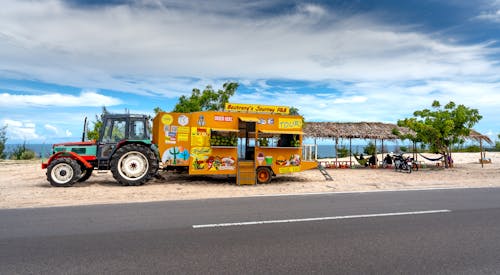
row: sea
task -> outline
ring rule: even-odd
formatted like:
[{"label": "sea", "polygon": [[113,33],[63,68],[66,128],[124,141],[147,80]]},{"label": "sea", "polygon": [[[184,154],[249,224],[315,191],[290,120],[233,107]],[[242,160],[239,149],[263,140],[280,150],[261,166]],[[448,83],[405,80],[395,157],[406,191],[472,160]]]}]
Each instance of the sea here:
[{"label": "sea", "polygon": [[[47,158],[51,155],[52,149],[52,144],[25,144],[26,148],[35,152],[36,156],[39,158]],[[323,144],[318,146],[318,158],[332,158],[336,156],[335,145],[333,144]],[[5,152],[8,158],[16,148],[24,145],[20,144],[6,144]],[[384,152],[400,152],[400,145],[384,145]],[[366,144],[359,144],[355,145],[352,145],[352,152],[358,154],[363,153]],[[339,148],[344,147],[348,148],[348,146],[343,145],[339,145]],[[377,145],[379,153],[381,151],[381,146]]]}]

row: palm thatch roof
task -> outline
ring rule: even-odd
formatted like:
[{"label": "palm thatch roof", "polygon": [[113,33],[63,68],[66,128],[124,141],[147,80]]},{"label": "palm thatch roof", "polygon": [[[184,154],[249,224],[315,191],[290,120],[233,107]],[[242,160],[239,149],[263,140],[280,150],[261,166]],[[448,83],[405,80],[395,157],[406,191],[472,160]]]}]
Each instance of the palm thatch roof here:
[{"label": "palm thatch roof", "polygon": [[400,133],[405,134],[413,133],[408,128],[400,127],[395,124],[375,122],[306,122],[303,131],[305,136],[315,138],[348,138],[371,139],[390,139],[388,140],[401,139],[393,133],[396,128]]},{"label": "palm thatch roof", "polygon": [[[413,131],[405,127],[400,127],[395,124],[376,122],[306,122],[303,130],[305,137],[318,138],[347,138],[370,139],[379,139],[390,140],[401,139],[396,135],[394,133],[394,129],[405,135],[408,134],[413,134]],[[489,137],[474,130],[471,130],[467,139],[471,139],[479,142],[484,141],[490,144],[494,144]]]},{"label": "palm thatch roof", "polygon": [[492,140],[486,135],[484,135],[474,130],[470,130],[470,133],[468,137],[467,138],[474,140],[479,142],[484,141],[491,145],[493,145],[494,144]]}]

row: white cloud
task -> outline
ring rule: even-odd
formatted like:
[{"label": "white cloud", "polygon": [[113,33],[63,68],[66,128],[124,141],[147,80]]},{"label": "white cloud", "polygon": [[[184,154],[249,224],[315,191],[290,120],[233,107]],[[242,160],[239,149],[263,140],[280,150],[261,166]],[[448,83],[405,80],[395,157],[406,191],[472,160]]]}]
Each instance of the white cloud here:
[{"label": "white cloud", "polygon": [[482,7],[480,7],[484,10],[475,18],[482,20],[488,21],[496,23],[500,23],[500,2],[499,0],[496,0],[492,1],[487,1],[485,5]]},{"label": "white cloud", "polygon": [[4,119],[3,122],[4,125],[7,125],[7,134],[8,140],[36,140],[42,137],[36,133],[36,129],[35,124],[30,121],[19,121],[8,119]]},{"label": "white cloud", "polygon": [[94,107],[103,106],[111,106],[121,104],[121,100],[108,96],[102,95],[93,91],[83,91],[78,96],[67,94],[54,93],[50,94],[34,95],[23,95],[4,93],[0,93],[0,107],[25,107],[29,106],[40,107],[56,106],[61,107],[67,107],[90,106]]},{"label": "white cloud", "polygon": [[[495,51],[487,44],[463,46],[448,43],[426,34],[403,27],[386,25],[366,14],[349,17],[341,17],[321,5],[303,4],[286,14],[256,17],[248,16],[246,9],[253,10],[266,5],[265,1],[251,4],[226,2],[208,5],[197,1],[171,3],[162,1],[135,2],[131,5],[118,5],[100,9],[78,9],[54,0],[38,2],[9,1],[0,13],[1,36],[3,37],[0,69],[25,73],[43,81],[82,87],[95,87],[147,94],[179,95],[179,90],[162,79],[190,76],[203,79],[229,77],[253,79],[276,78],[311,80],[341,79],[347,81],[385,81],[440,78],[486,77],[499,74],[499,68],[487,56]],[[192,82],[182,86],[184,92],[186,86],[193,87]]]},{"label": "white cloud", "polygon": [[44,127],[46,129],[52,132],[57,135],[58,134],[58,130],[57,127],[49,124],[45,124]]},{"label": "white cloud", "polygon": [[72,132],[68,130],[65,131],[66,137],[71,137],[72,136]]},{"label": "white cloud", "polygon": [[[42,1],[5,1],[0,12],[0,72],[12,78],[31,79],[62,85],[121,91],[147,96],[158,95],[173,98],[189,93],[193,87],[203,88],[207,83],[219,88],[224,79],[235,79],[258,92],[254,94],[237,93],[232,102],[267,103],[296,106],[310,120],[359,121],[393,121],[411,114],[414,110],[428,107],[433,99],[460,101],[468,106],[478,108],[490,117],[498,117],[494,102],[499,102],[500,70],[498,61],[490,58],[500,50],[487,43],[461,45],[453,43],[445,37],[421,32],[409,26],[388,25],[374,15],[360,12],[350,17],[316,4],[301,4],[281,14],[257,11],[271,9],[274,1],[211,1],[128,1],[122,5],[109,5],[104,8],[80,8],[55,0]],[[87,91],[77,96],[52,92],[42,95],[22,95],[10,93],[0,93],[0,108],[15,106],[112,106],[125,102],[91,91]],[[261,79],[305,80],[317,83],[329,83],[339,94],[330,94],[331,90],[313,95],[298,94],[285,88],[278,93],[269,91],[277,88]],[[497,17],[500,5],[499,0],[484,14],[492,20]],[[59,129],[68,129],[67,125],[58,125]],[[289,7],[291,1],[281,1]],[[417,82],[409,87],[408,82]]]}]

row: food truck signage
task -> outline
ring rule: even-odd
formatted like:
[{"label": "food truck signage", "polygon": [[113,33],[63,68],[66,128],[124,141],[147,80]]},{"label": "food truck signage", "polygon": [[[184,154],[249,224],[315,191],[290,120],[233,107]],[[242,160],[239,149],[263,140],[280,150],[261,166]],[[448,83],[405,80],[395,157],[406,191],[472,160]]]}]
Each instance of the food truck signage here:
[{"label": "food truck signage", "polygon": [[289,118],[279,118],[279,122],[278,127],[280,129],[301,129],[302,127],[302,121],[301,119]]},{"label": "food truck signage", "polygon": [[248,104],[230,103],[226,103],[225,106],[225,111],[236,112],[260,113],[285,114],[289,114],[289,107],[285,106],[259,105],[261,104]]}]

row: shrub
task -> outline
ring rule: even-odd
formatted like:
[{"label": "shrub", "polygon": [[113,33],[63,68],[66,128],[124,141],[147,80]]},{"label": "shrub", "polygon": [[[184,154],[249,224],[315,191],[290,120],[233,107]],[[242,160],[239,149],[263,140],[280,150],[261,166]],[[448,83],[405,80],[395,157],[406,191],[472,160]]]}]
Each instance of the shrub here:
[{"label": "shrub", "polygon": [[338,151],[337,153],[338,157],[342,158],[345,157],[349,156],[349,150],[345,147],[341,147],[337,149],[339,150]]},{"label": "shrub", "polygon": [[376,148],[374,144],[375,143],[369,142],[367,146],[364,147],[364,153],[367,155],[371,155],[376,154]]},{"label": "shrub", "polygon": [[460,150],[457,151],[461,152],[480,152],[481,150],[479,146],[475,145],[471,145],[469,146],[464,148]]},{"label": "shrub", "polygon": [[11,154],[10,159],[17,160],[27,160],[34,159],[36,155],[35,152],[26,148],[26,143],[24,142],[23,144],[18,146],[15,148],[14,149]]},{"label": "shrub", "polygon": [[5,144],[7,140],[6,134],[6,130],[7,126],[4,126],[0,128],[0,159],[4,159],[5,157],[4,151],[5,149]]}]

